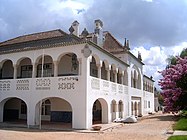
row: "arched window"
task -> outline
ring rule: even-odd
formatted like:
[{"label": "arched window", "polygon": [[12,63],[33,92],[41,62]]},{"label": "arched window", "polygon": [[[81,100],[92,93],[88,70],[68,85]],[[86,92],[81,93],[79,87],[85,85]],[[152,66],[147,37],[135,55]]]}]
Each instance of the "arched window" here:
[{"label": "arched window", "polygon": [[118,70],[117,77],[117,82],[118,84],[122,84],[122,80],[121,79],[122,75]]}]

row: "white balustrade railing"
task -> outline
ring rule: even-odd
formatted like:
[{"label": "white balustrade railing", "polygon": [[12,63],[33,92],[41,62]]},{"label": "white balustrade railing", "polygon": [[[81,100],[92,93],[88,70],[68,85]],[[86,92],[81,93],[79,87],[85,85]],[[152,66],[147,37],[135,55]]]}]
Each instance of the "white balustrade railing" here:
[{"label": "white balustrade railing", "polygon": [[68,90],[76,90],[80,88],[80,84],[82,84],[79,82],[80,80],[79,76],[65,76],[61,77],[50,77],[36,78],[32,78],[14,79],[1,79],[0,82],[0,93],[3,92],[1,93],[16,91],[25,91],[36,90],[34,91],[42,90],[46,91],[53,90],[59,91]]},{"label": "white balustrade railing", "polygon": [[90,76],[91,86],[91,88],[92,90],[103,91],[103,93],[118,94],[128,94],[128,86],[120,84],[105,80],[93,77]]}]

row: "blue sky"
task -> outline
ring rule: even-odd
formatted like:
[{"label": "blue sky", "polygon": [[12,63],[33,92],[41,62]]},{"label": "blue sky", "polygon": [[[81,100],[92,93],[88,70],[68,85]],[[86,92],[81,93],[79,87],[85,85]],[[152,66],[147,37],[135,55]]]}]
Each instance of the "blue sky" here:
[{"label": "blue sky", "polygon": [[59,28],[67,32],[72,22],[76,19],[80,24],[80,32],[86,27],[90,33],[94,31],[94,19],[101,19],[104,24],[103,28],[113,34],[122,44],[125,38],[129,39],[132,53],[137,56],[138,52],[141,52],[143,61],[146,65],[144,67],[144,72],[149,76],[153,76],[156,81],[161,77],[157,71],[164,69],[166,64],[166,58],[171,55],[176,55],[180,53],[183,48],[187,47],[187,0],[109,0],[37,0],[0,0],[0,42],[22,35],[41,31],[45,31]]}]

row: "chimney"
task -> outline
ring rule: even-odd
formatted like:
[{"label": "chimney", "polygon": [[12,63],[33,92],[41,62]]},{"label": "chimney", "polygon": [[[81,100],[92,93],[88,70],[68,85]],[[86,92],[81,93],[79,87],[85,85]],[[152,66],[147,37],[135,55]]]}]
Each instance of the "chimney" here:
[{"label": "chimney", "polygon": [[129,44],[129,40],[127,40],[127,49],[130,50]]},{"label": "chimney", "polygon": [[73,34],[77,36],[79,36],[79,22],[77,20],[73,22],[72,24],[73,30],[74,28]]},{"label": "chimney", "polygon": [[103,27],[102,29],[103,25],[103,22],[99,19],[97,20],[95,20],[95,32],[94,30],[95,36],[94,34],[95,39],[94,39],[96,44],[102,47],[103,45]]},{"label": "chimney", "polygon": [[84,38],[82,39],[86,39],[86,38],[89,34],[86,28],[84,28],[84,29],[81,34],[81,36]]},{"label": "chimney", "polygon": [[141,62],[142,60],[141,53],[138,51],[138,58]]},{"label": "chimney", "polygon": [[130,50],[129,43],[129,39],[128,41],[125,37],[124,48],[126,50]]}]

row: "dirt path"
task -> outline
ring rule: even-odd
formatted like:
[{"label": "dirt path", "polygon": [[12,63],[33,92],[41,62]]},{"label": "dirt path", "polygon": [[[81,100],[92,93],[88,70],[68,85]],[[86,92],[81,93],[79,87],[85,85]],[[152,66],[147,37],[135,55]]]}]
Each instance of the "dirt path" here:
[{"label": "dirt path", "polygon": [[159,115],[155,115],[141,121],[135,124],[125,124],[124,126],[110,130],[108,130],[103,133],[87,133],[69,132],[53,131],[55,132],[42,131],[27,129],[20,128],[12,129],[13,128],[0,129],[0,140],[59,140],[63,139],[68,140],[166,140],[168,136],[166,134],[167,130],[171,129],[171,127],[173,123],[173,116],[168,114],[164,114]]}]

